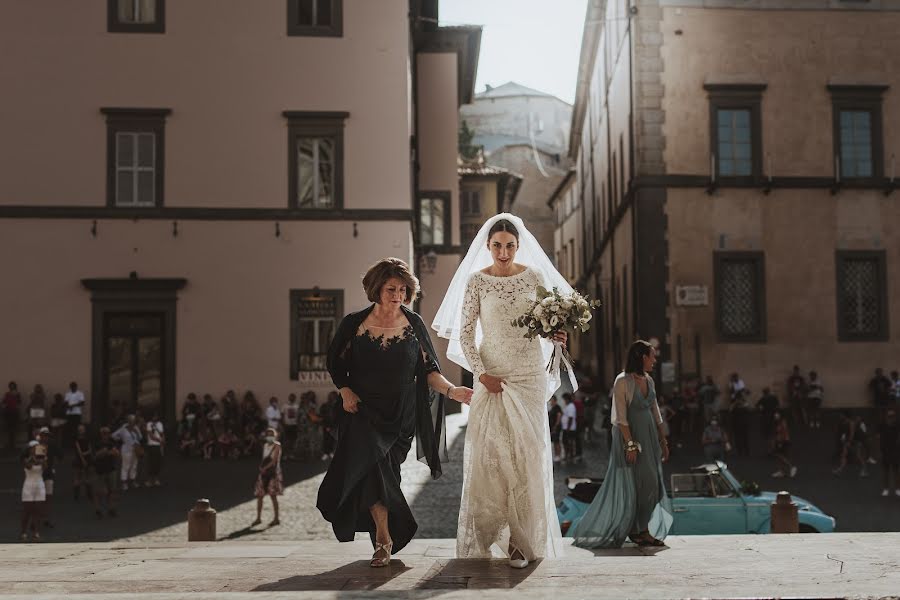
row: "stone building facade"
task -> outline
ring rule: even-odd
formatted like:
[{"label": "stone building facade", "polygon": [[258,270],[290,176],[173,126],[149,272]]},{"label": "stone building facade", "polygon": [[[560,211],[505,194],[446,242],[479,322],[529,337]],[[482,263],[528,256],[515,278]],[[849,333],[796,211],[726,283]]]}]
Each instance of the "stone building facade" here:
[{"label": "stone building facade", "polygon": [[0,139],[0,272],[7,283],[0,304],[7,342],[0,354],[4,380],[16,380],[23,391],[40,382],[52,395],[76,379],[88,395],[87,417],[95,423],[114,422],[128,412],[157,412],[173,423],[187,394],[253,390],[261,400],[314,389],[321,396],[334,389],[323,364],[328,343],[342,314],[368,305],[360,279],[375,259],[394,255],[415,264],[419,230],[415,209],[435,189],[454,205],[458,199],[456,120],[460,103],[471,102],[481,33],[478,27],[439,28],[437,0],[339,0],[244,3],[105,0],[79,2],[21,2],[0,4],[1,71],[9,82],[0,100],[5,129]]},{"label": "stone building facade", "polygon": [[739,372],[755,396],[767,385],[783,397],[785,381],[793,365],[818,372],[826,384],[826,406],[858,406],[867,403],[866,385],[875,367],[900,368],[900,304],[891,301],[900,290],[900,237],[891,225],[900,219],[894,167],[900,146],[900,74],[895,57],[900,49],[900,2],[791,1],[591,0],[588,5],[569,155],[575,166],[570,201],[562,189],[550,199],[557,212],[557,253],[571,239],[572,215],[576,215],[577,284],[604,301],[596,327],[579,348],[581,362],[603,387],[621,370],[626,348],[636,338],[655,339],[661,351],[660,379],[667,387],[709,374],[723,387],[730,373]]}]

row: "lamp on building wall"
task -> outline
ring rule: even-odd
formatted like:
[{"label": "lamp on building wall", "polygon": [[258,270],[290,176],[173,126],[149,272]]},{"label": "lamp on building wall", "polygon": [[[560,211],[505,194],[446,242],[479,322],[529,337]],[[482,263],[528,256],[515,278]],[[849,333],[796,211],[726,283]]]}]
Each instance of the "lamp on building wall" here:
[{"label": "lamp on building wall", "polygon": [[276,222],[275,225],[275,237],[280,239],[281,235],[280,223]]},{"label": "lamp on building wall", "polygon": [[96,238],[98,234],[98,225],[96,220],[93,220],[92,225],[90,231],[92,238]]},{"label": "lamp on building wall", "polygon": [[420,267],[421,271],[427,274],[434,274],[437,264],[438,256],[434,249],[431,249],[420,258]]},{"label": "lamp on building wall", "polygon": [[177,221],[173,221],[173,225],[172,234],[173,237],[178,237],[179,233],[178,227],[178,223]]}]

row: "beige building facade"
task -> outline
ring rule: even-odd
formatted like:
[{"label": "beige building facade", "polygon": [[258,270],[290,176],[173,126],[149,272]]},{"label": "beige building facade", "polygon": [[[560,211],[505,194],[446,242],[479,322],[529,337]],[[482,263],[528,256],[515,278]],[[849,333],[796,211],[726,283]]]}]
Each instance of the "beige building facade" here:
[{"label": "beige building facade", "polygon": [[0,268],[7,286],[0,303],[7,340],[0,359],[5,378],[27,391],[38,382],[54,394],[76,380],[88,395],[87,417],[94,423],[112,422],[133,411],[159,412],[168,423],[177,419],[186,394],[253,390],[261,401],[314,389],[321,396],[334,389],[323,365],[326,347],[342,314],[367,306],[360,278],[376,259],[393,255],[416,265],[417,203],[425,191],[446,190],[457,196],[456,128],[442,128],[442,120],[471,98],[480,28],[438,28],[436,0],[331,0],[312,4],[296,0],[247,6],[203,0],[193,2],[92,0],[82,3],[8,3],[0,7],[1,71],[9,83],[0,102],[5,134],[0,139]]},{"label": "beige building facade", "polygon": [[824,381],[827,407],[866,405],[866,385],[876,366],[888,371],[900,367],[900,304],[893,301],[900,289],[900,238],[892,226],[899,218],[895,165],[900,146],[900,71],[893,62],[899,48],[900,2],[697,2],[681,0],[589,2],[570,149],[576,168],[572,185],[579,200],[566,204],[565,192],[551,198],[557,209],[557,252],[564,250],[573,213],[581,218],[578,285],[603,299],[598,325],[579,350],[584,367],[605,387],[621,368],[627,345],[636,337],[658,340],[662,361],[659,376],[669,386],[710,374],[722,388],[731,372],[739,372],[755,396],[767,385],[783,398],[792,365],[818,372]]}]

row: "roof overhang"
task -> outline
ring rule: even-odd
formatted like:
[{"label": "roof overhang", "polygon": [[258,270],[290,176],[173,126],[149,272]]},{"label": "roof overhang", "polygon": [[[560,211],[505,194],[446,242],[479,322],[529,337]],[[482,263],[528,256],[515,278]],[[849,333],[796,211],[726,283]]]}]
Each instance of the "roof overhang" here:
[{"label": "roof overhang", "polygon": [[458,79],[458,105],[471,104],[475,95],[475,84],[480,48],[482,30],[481,26],[470,25],[468,26],[438,27],[435,31],[419,31],[415,33],[415,47],[417,53],[448,53],[453,52],[457,53]]}]

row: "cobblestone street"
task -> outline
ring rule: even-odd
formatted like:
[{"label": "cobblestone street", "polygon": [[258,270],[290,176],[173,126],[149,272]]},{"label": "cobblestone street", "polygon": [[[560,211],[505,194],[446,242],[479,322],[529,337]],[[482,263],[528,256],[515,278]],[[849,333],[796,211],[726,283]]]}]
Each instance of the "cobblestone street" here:
[{"label": "cobblestone street", "polygon": [[[54,529],[44,529],[45,541],[126,541],[140,543],[167,543],[187,541],[186,515],[197,498],[208,497],[218,512],[217,527],[219,539],[285,541],[333,538],[330,527],[315,508],[316,494],[325,470],[325,463],[284,463],[285,493],[281,498],[281,526],[249,528],[256,514],[252,490],[256,469],[256,461],[246,460],[236,462],[188,460],[172,457],[167,459],[163,487],[128,491],[121,497],[119,517],[97,519],[89,502],[72,500],[69,461],[64,461],[57,479],[58,496],[53,511]],[[837,519],[838,531],[900,531],[900,497],[881,498],[880,466],[871,466],[869,478],[858,478],[858,468],[850,467],[841,478],[830,474],[831,433],[828,428],[815,431],[797,431],[794,457],[801,470],[795,480],[773,479],[771,460],[764,458],[761,445],[757,443],[750,458],[729,457],[729,465],[738,478],[756,481],[765,490],[787,489],[814,502]],[[428,469],[411,455],[402,469],[403,489],[419,522],[419,538],[455,538],[461,486],[465,416],[453,415],[448,418],[448,444],[451,456],[439,481],[430,480]],[[0,463],[3,484],[1,500],[5,514],[2,541],[17,540],[21,471],[12,459]],[[564,479],[569,475],[603,476],[607,462],[605,438],[599,434],[595,443],[586,445],[583,464],[556,466],[556,495],[558,501],[565,493]],[[681,470],[703,461],[698,444],[689,444],[677,451],[667,471]],[[266,500],[262,523],[271,521],[271,504]]]}]

